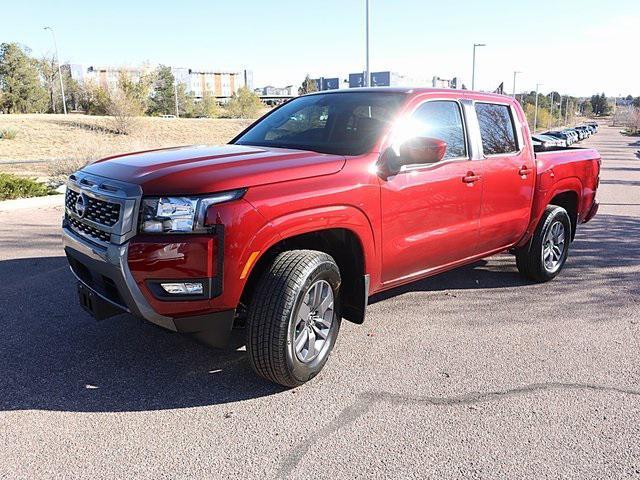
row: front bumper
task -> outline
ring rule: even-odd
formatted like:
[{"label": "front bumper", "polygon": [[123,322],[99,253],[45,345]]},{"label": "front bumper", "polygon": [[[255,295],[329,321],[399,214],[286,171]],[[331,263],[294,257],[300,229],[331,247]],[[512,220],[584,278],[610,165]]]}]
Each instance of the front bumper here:
[{"label": "front bumper", "polygon": [[63,245],[73,273],[82,285],[103,302],[114,308],[141,318],[169,330],[187,333],[194,333],[207,338],[208,343],[218,346],[226,344],[233,325],[235,310],[228,310],[187,317],[173,317],[160,314],[154,310],[145,297],[133,276],[128,264],[129,242],[119,245],[109,244],[103,247],[85,240],[63,225],[62,232]]}]

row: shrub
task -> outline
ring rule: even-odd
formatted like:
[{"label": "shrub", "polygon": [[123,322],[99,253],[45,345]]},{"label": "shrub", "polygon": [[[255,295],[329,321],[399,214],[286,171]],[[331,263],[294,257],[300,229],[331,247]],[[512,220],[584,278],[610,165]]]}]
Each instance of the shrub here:
[{"label": "shrub", "polygon": [[187,111],[185,116],[200,118],[204,117],[209,118],[216,118],[221,114],[215,97],[207,93],[205,93],[200,101],[192,101],[188,104],[192,107]]},{"label": "shrub", "polygon": [[106,114],[109,102],[109,92],[105,89],[91,82],[84,82],[82,85],[80,95],[80,105],[89,115],[104,115]]},{"label": "shrub", "polygon": [[232,97],[229,101],[226,107],[226,111],[231,118],[255,118],[264,106],[264,105],[258,96],[251,90],[245,87],[241,87]]},{"label": "shrub", "polygon": [[0,131],[0,139],[9,140],[15,139],[18,133],[18,131],[14,129],[10,128],[6,128],[1,130]]},{"label": "shrub", "polygon": [[49,163],[48,170],[51,177],[66,177],[79,170],[92,161],[83,157],[74,157],[72,158],[67,158],[53,161]]},{"label": "shrub", "polygon": [[0,173],[0,200],[41,196],[45,196],[53,193],[53,191],[47,186],[31,179],[18,177],[14,175],[4,173]]},{"label": "shrub", "polygon": [[136,117],[142,115],[143,108],[139,101],[120,89],[112,93],[107,109],[107,114],[112,117],[111,122],[113,133],[127,135],[133,132],[137,125],[137,121]]},{"label": "shrub", "polygon": [[[108,156],[113,155],[114,151],[108,142],[104,144],[97,142],[76,145],[71,155],[65,158],[57,159],[48,163],[48,172],[51,177],[59,179],[63,179],[87,165]],[[136,144],[123,148],[126,150],[139,150],[143,148]]]}]

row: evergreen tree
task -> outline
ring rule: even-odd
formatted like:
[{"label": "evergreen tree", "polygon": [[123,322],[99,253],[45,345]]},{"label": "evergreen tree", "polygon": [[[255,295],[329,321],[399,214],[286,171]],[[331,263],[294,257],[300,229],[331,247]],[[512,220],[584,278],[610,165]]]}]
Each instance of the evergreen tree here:
[{"label": "evergreen tree", "polygon": [[0,48],[0,88],[3,92],[0,109],[8,113],[21,113],[42,112],[46,110],[48,101],[46,89],[41,84],[36,61],[28,56],[29,51],[26,47],[22,47],[16,43],[1,43]]},{"label": "evergreen tree", "polygon": [[152,91],[149,101],[148,113],[152,115],[158,115],[175,114],[175,93],[174,86],[175,78],[169,66],[159,65],[155,72]]},{"label": "evergreen tree", "polygon": [[318,86],[316,81],[310,78],[311,77],[307,74],[303,82],[302,83],[301,87],[299,87],[298,92],[299,95],[303,95],[314,92],[318,91]]},{"label": "evergreen tree", "polygon": [[44,82],[44,85],[48,93],[49,103],[48,112],[57,113],[58,102],[56,97],[57,97],[59,90],[59,82],[58,77],[57,64],[54,56],[44,56],[37,62],[38,69],[41,77]]}]

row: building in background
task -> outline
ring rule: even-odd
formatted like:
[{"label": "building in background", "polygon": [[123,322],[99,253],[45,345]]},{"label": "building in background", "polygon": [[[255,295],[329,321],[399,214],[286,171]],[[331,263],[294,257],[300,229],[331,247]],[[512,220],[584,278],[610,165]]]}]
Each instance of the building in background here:
[{"label": "building in background", "polygon": [[209,95],[221,99],[229,98],[242,87],[246,87],[252,90],[253,76],[251,71],[246,70],[238,72],[208,70],[197,70],[189,68],[179,68],[171,67],[172,72],[177,82],[185,85],[187,93],[193,94],[196,99],[202,99],[204,95]]},{"label": "building in background", "polygon": [[[197,99],[201,99],[207,94],[220,99],[229,98],[243,86],[253,90],[253,74],[251,70],[234,71],[210,70],[175,67],[170,67],[177,83],[184,84],[186,92],[193,95]],[[121,72],[126,72],[133,81],[138,81],[143,75],[152,73],[155,68],[148,65],[138,67],[120,66],[87,66],[71,63],[68,67],[72,78],[79,82],[91,82],[109,90],[116,89]]]},{"label": "building in background", "polygon": [[334,77],[328,78],[324,77],[320,77],[312,80],[316,83],[317,91],[335,90],[340,88],[340,77]]},{"label": "building in background", "polygon": [[124,66],[88,66],[76,64],[69,64],[68,68],[73,79],[79,82],[90,82],[100,86],[105,89],[113,89],[117,87],[121,72],[125,72],[135,82],[139,81],[142,76],[151,72],[152,68],[148,65],[136,67]]},{"label": "building in background", "polygon": [[290,85],[283,87],[275,87],[270,85],[265,87],[254,89],[255,93],[260,96],[273,97],[277,97],[279,96],[286,97],[297,96],[297,88],[292,85]]},{"label": "building in background", "polygon": [[447,79],[441,78],[435,75],[432,79],[432,86],[435,88],[441,88],[462,89],[466,89],[462,82],[460,78],[456,77],[452,79]]},{"label": "building in background", "polygon": [[[404,86],[405,87],[416,86],[416,82],[409,77],[392,71],[382,71],[378,72],[371,72],[369,85],[372,87]],[[358,88],[364,86],[364,75],[363,71],[358,73],[351,73],[348,77],[348,84],[349,88]]]}]

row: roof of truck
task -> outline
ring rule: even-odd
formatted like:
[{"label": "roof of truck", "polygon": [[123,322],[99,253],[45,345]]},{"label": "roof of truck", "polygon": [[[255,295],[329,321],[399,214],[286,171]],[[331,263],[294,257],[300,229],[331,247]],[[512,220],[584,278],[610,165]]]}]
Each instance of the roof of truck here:
[{"label": "roof of truck", "polygon": [[393,93],[415,94],[424,93],[447,93],[470,94],[481,96],[487,98],[493,97],[502,99],[507,98],[512,98],[511,96],[489,92],[483,92],[470,90],[460,89],[432,88],[422,87],[358,87],[356,88],[347,88],[343,89],[319,91],[310,93],[309,95],[327,94],[362,93],[386,92]]}]

